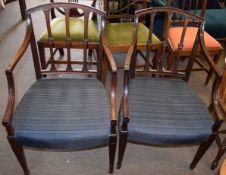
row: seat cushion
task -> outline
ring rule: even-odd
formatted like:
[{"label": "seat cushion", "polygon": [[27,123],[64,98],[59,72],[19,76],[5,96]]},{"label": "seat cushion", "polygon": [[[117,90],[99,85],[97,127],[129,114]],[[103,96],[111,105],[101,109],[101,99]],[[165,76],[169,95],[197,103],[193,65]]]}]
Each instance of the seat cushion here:
[{"label": "seat cushion", "polygon": [[130,81],[129,88],[129,114],[130,120],[128,126],[129,138],[128,136],[129,141],[142,143],[145,144],[163,144],[168,145],[173,144],[195,144],[207,140],[211,133],[211,128],[212,124],[211,117],[206,107],[200,98],[196,94],[187,84],[185,81],[176,79],[158,78],[146,78],[136,78]]},{"label": "seat cushion", "polygon": [[15,129],[15,140],[22,146],[54,149],[67,149],[80,150],[107,145],[108,141],[110,124],[109,117],[110,117],[109,100],[108,95],[102,83],[95,79],[43,79],[34,83],[21,100],[17,108],[13,118],[13,125]]},{"label": "seat cushion", "polygon": [[[132,41],[133,37],[133,32],[134,24],[131,22],[126,22],[124,23],[111,23],[107,24],[106,28],[106,32],[107,42],[111,45],[130,45]],[[147,42],[149,31],[149,30],[144,24],[140,23],[139,22],[138,29],[138,44],[146,44]],[[153,33],[152,40],[153,44],[157,44],[161,42],[160,41]]]},{"label": "seat cushion", "polygon": [[[183,51],[187,51],[192,50],[192,49],[194,45],[195,39],[197,35],[198,29],[197,27],[188,27],[186,32],[183,44],[183,48],[182,49]],[[178,45],[180,41],[183,29],[183,27],[172,27],[169,29],[168,40],[173,50],[177,50],[178,49]],[[204,38],[205,44],[208,50],[209,49],[214,50],[218,50],[222,49],[222,47],[220,43],[206,32],[204,32]]]},{"label": "seat cushion", "polygon": [[[69,23],[70,34],[71,36],[72,41],[76,41],[79,42],[83,41],[84,37],[84,20],[82,19],[74,18],[70,18]],[[51,23],[51,28],[53,39],[56,41],[65,41],[66,33],[66,29],[65,18],[55,18]],[[99,37],[97,29],[97,27],[93,21],[91,20],[89,20],[88,25],[88,37],[89,41],[94,42],[99,42]],[[47,30],[41,35],[40,40],[43,41],[47,41],[48,39],[48,35]]]}]

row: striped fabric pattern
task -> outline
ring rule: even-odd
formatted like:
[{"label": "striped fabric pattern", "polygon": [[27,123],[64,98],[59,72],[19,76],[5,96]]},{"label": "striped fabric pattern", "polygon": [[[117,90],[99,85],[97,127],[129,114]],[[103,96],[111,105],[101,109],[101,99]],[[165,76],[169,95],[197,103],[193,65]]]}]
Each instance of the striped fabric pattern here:
[{"label": "striped fabric pattern", "polygon": [[41,79],[34,83],[24,96],[18,106],[14,115],[13,124],[15,131],[15,140],[20,144],[24,146],[33,147],[53,149],[70,149],[77,150],[88,149],[96,147],[108,145],[110,130],[110,119],[109,98],[104,86],[101,82],[95,79],[74,79],[70,78],[64,79],[56,78],[54,79]]},{"label": "striped fabric pattern", "polygon": [[195,144],[206,140],[210,135],[212,130],[211,128],[212,124],[211,117],[207,109],[207,108],[199,97],[188,85],[185,81],[176,79],[160,78],[146,78],[137,78],[130,80],[129,89],[129,113],[130,121],[128,125],[129,141],[138,142],[145,144],[164,144],[168,145],[173,144]]}]

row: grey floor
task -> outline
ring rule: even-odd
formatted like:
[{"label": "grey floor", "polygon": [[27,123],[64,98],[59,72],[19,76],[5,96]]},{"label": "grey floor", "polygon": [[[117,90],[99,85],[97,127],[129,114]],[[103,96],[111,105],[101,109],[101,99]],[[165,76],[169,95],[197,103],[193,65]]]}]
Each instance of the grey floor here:
[{"label": "grey floor", "polygon": [[[213,171],[210,169],[210,165],[217,151],[217,145],[214,143],[194,170],[189,170],[189,165],[197,149],[197,146],[182,148],[160,148],[129,144],[126,151],[124,161],[121,170],[115,170],[114,174],[117,175],[173,175],[210,175],[217,174],[219,167]],[[25,152],[29,166],[32,175],[101,175],[108,174],[108,148],[102,148],[94,150],[78,152],[54,152],[31,150],[26,149]],[[0,116],[3,116],[7,101],[7,84],[4,72],[6,66],[10,63],[10,59],[15,54],[21,43],[25,34],[26,23],[20,20],[20,16],[18,2],[14,2],[7,5],[5,10],[0,14]],[[35,80],[30,50],[29,49],[15,71],[16,87],[16,104],[20,100],[22,96],[29,87]],[[6,138],[6,131],[0,124],[0,175],[22,175],[23,172],[11,150]],[[209,101],[210,85],[206,87],[203,85],[205,74],[200,72],[192,73],[192,75],[189,84],[198,92],[205,103],[208,105]],[[119,72],[118,87],[118,99],[120,99],[122,92],[122,71]],[[43,0],[37,1],[27,0],[27,8],[47,2],[49,0]],[[39,20],[39,16],[38,13],[35,17],[36,20],[35,25],[37,29],[37,35],[39,35],[42,30],[42,26]],[[222,56],[219,68],[221,68],[225,52]],[[220,163],[221,163],[226,156],[225,154]]]}]

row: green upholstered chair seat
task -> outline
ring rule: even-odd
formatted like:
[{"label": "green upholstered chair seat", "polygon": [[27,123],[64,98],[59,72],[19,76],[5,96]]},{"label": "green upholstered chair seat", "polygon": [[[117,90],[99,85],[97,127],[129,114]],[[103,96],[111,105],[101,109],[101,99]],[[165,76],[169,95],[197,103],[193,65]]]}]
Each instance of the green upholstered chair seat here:
[{"label": "green upholstered chair seat", "polygon": [[[113,45],[130,45],[132,41],[133,36],[133,32],[134,24],[130,22],[126,22],[124,23],[111,23],[107,24],[106,29],[106,35],[108,44]],[[144,24],[140,23],[139,22],[138,39],[138,44],[146,44],[149,32],[149,30]],[[152,42],[153,44],[157,44],[161,42],[160,41],[154,34],[152,37]]]},{"label": "green upholstered chair seat", "polygon": [[[83,41],[84,37],[84,20],[82,19],[74,18],[70,18],[69,23],[70,34],[71,36],[72,41],[76,41],[79,42]],[[56,41],[64,41],[66,36],[66,29],[65,18],[55,18],[51,23],[51,30],[53,38]],[[97,27],[94,22],[95,21],[89,20],[88,25],[88,37],[89,41],[94,42],[98,42],[99,40],[99,35],[97,29]],[[40,40],[43,41],[47,41],[48,39],[48,34],[47,30],[41,35]]]}]

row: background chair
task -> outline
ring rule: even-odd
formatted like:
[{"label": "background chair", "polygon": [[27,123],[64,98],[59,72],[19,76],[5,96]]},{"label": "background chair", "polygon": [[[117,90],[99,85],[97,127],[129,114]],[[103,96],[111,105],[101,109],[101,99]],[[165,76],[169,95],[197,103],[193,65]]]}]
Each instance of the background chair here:
[{"label": "background chair", "polygon": [[[203,36],[203,19],[185,11],[178,9],[168,7],[166,8],[153,8],[141,10],[135,13],[135,21],[133,42],[128,52],[125,64],[124,81],[124,94],[121,103],[118,120],[120,124],[119,133],[119,147],[117,168],[120,168],[124,154],[127,142],[135,143],[139,144],[157,146],[183,146],[201,144],[190,167],[194,168],[198,162],[213,142],[215,137],[214,132],[219,128],[221,123],[216,119],[212,126],[212,120],[207,108],[197,94],[187,85],[195,58],[196,50],[199,44],[205,56],[206,60],[210,65],[217,78],[219,79],[219,74],[205,47]],[[164,14],[165,18],[165,27],[163,33],[161,60],[158,60],[158,65],[157,69],[139,70],[135,69],[136,62],[137,42],[137,34],[139,30],[138,23],[139,19],[146,15],[150,16],[150,37],[152,33],[155,17],[159,13]],[[183,27],[183,36],[188,27],[194,25],[199,29],[196,33],[195,42],[193,49],[187,63],[185,72],[177,69],[179,60],[173,64],[173,70],[167,70],[166,54],[168,33],[171,25],[175,25],[175,21],[171,21],[173,15],[180,15],[186,20],[182,21],[178,21],[177,25]],[[149,50],[146,52],[147,60],[152,46],[150,42],[147,42]]]},{"label": "background chair", "polygon": [[[69,15],[70,17],[77,18],[84,16],[83,12],[79,11],[76,9],[71,9]],[[65,15],[65,13],[63,9],[58,8],[56,9],[51,9],[51,18],[53,19],[57,18],[57,16],[55,12],[56,11],[61,14]],[[74,3],[78,3],[83,1],[75,0],[68,0],[68,2]],[[64,55],[64,51],[63,49],[59,49],[59,52],[62,57]],[[89,6],[96,7],[96,0],[93,0],[92,4]],[[96,21],[96,17],[94,13],[93,16],[90,18],[95,21]],[[90,50],[89,53],[89,57],[92,57],[92,50]],[[54,0],[50,0],[51,3],[54,3]]]},{"label": "background chair", "polygon": [[[168,41],[170,46],[169,48],[171,56],[170,55],[169,62],[169,67],[171,67],[172,63],[175,59],[180,59],[180,57],[186,57],[191,53],[188,53],[192,51],[192,47],[195,40],[195,33],[196,33],[198,29],[193,27],[188,28],[184,37],[184,42],[182,46],[181,44],[180,37],[182,29],[177,27],[175,28],[171,28],[169,31],[169,36]],[[207,4],[207,0],[182,0],[180,5],[178,2],[177,4],[172,6],[176,6],[176,8],[180,8],[203,17],[205,16],[206,8]],[[220,43],[210,35],[206,32],[204,32],[204,37],[207,49],[213,59],[215,63],[217,63],[223,50],[223,49]],[[212,74],[212,71],[207,68],[206,67],[199,59],[196,59],[196,63],[202,68],[194,69],[192,70],[202,70],[206,71],[208,75],[206,79],[205,84],[208,84]],[[203,56],[200,53],[200,49],[198,49],[197,52],[197,57]],[[172,5],[172,0],[168,0],[168,5]],[[179,33],[176,36],[175,33]],[[175,18],[178,19],[178,17]]]},{"label": "background chair", "polygon": [[[9,91],[8,105],[2,122],[7,131],[10,145],[26,175],[30,174],[25,158],[23,148],[28,147],[43,149],[49,149],[63,151],[80,150],[84,150],[96,148],[104,146],[109,146],[109,173],[113,172],[114,159],[117,139],[116,130],[117,121],[116,116],[116,107],[115,94],[117,70],[114,61],[110,52],[106,45],[104,29],[105,25],[105,13],[92,7],[71,3],[53,3],[35,7],[27,10],[27,30],[25,38],[22,45],[6,70],[6,76],[8,81]],[[17,63],[21,61],[23,55],[27,49],[29,42],[31,46],[34,65],[37,79],[25,94],[14,112],[15,96],[14,73]],[[48,27],[45,45],[50,51],[50,63],[46,68],[41,65],[41,59],[38,55],[32,22],[32,14],[38,11],[44,12],[44,21]],[[89,34],[89,22],[88,18],[90,13],[94,13],[101,17],[102,27],[99,32],[98,43],[94,46],[98,48],[98,63],[96,71],[90,70],[87,66],[87,58],[88,47],[90,39]],[[50,24],[50,12],[52,8],[64,8],[66,17],[62,19],[65,25],[64,29],[66,32],[64,41],[58,41]],[[82,26],[84,33],[80,41],[75,40],[71,34],[70,26],[69,13],[71,8],[83,10],[85,18]],[[102,77],[103,49],[110,66],[112,73],[110,98],[107,92],[101,81]],[[67,47],[67,60],[57,61],[54,56],[53,47]],[[79,51],[71,48],[77,44],[83,52],[83,60],[77,63],[71,56],[73,51],[77,53]],[[72,30],[77,30],[76,26]]]},{"label": "background chair", "polygon": [[[147,2],[147,0],[104,0],[104,10],[107,14],[107,18],[108,22],[106,26],[106,36],[109,48],[110,48],[112,52],[127,52],[129,47],[130,47],[132,40],[133,26],[134,12],[137,10],[146,8]],[[140,30],[138,34],[138,45],[139,55],[140,53],[142,57],[143,56],[142,51],[146,50],[146,43],[147,39],[149,36],[149,29],[144,25],[145,21],[145,17],[139,21],[139,26]],[[152,40],[150,41],[153,45],[152,49],[155,53],[155,57],[158,57],[160,50],[161,42],[153,33]],[[145,66],[142,63],[141,67]]]},{"label": "background chair", "polygon": [[[170,54],[169,61],[169,68],[170,70],[175,59],[180,59],[184,60],[190,53],[192,51],[192,47],[195,40],[194,36],[197,31],[197,28],[190,27],[188,28],[184,37],[184,42],[182,46],[180,39],[182,33],[182,29],[178,27],[174,27],[169,30],[169,36],[168,41]],[[169,0],[166,2],[162,3],[162,5],[170,6],[188,11],[197,15],[204,17],[206,12],[207,0],[184,0],[180,1],[174,0]],[[220,43],[214,38],[206,32],[204,32],[205,37],[206,46],[209,52],[213,58],[214,62],[217,63],[223,50],[223,49]],[[203,64],[203,59],[200,59],[202,56],[200,53],[200,49],[198,49],[197,52],[197,57],[199,57],[199,59],[196,59],[196,63],[201,67],[199,68],[193,68],[193,71],[197,71],[204,70],[208,74],[206,79],[205,84],[208,84],[212,74],[212,71],[205,65],[207,64]],[[159,21],[162,17],[160,16],[155,23],[156,23],[156,27],[162,25],[161,21]],[[183,19],[179,16],[172,17],[176,20],[181,20]]]}]

